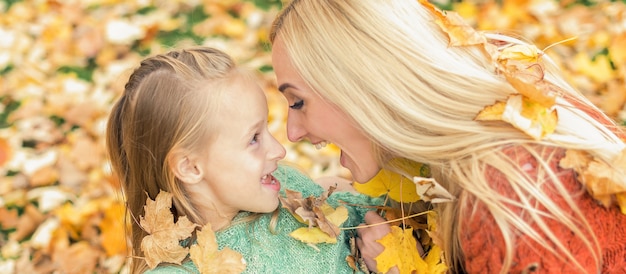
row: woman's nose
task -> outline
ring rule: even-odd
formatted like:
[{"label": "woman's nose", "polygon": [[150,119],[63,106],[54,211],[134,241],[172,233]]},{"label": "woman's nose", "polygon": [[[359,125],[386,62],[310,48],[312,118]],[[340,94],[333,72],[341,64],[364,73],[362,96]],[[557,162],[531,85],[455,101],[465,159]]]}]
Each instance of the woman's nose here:
[{"label": "woman's nose", "polygon": [[300,120],[296,116],[288,114],[287,123],[287,136],[290,142],[297,142],[302,140],[306,134],[306,132],[302,126]]}]

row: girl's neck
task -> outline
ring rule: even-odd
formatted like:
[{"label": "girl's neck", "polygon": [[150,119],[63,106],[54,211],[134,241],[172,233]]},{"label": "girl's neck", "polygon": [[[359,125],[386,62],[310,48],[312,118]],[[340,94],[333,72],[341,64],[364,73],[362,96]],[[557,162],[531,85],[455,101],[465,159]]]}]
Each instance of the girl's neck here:
[{"label": "girl's neck", "polygon": [[219,212],[221,211],[211,204],[210,205],[198,206],[198,211],[201,215],[205,222],[211,224],[212,230],[217,231],[225,228],[229,226],[231,222],[238,212],[225,212],[227,211]]}]

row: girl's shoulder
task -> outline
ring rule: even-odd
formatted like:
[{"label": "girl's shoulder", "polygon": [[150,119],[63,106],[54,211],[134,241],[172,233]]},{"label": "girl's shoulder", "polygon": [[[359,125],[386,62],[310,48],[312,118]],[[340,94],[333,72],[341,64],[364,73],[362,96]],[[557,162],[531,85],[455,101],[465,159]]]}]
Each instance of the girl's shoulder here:
[{"label": "girl's shoulder", "polygon": [[142,272],[145,274],[196,274],[200,272],[195,265],[191,260],[186,260],[180,265],[176,265],[172,264],[166,265],[160,265],[153,269]]},{"label": "girl's shoulder", "polygon": [[318,196],[322,194],[323,190],[321,186],[315,182],[312,178],[305,174],[303,170],[291,165],[279,165],[278,169],[273,173],[274,177],[281,183],[281,194],[284,195],[285,189],[288,189],[300,192],[303,197],[314,196]]}]

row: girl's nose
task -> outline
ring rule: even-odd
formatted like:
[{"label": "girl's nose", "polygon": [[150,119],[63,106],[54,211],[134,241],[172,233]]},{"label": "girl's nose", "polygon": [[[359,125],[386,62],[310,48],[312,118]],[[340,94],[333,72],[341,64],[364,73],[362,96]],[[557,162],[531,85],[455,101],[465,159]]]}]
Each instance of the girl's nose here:
[{"label": "girl's nose", "polygon": [[270,149],[271,153],[270,153],[272,160],[277,160],[275,161],[281,160],[285,157],[286,153],[286,150],[282,144],[273,136],[272,137],[271,147]]}]

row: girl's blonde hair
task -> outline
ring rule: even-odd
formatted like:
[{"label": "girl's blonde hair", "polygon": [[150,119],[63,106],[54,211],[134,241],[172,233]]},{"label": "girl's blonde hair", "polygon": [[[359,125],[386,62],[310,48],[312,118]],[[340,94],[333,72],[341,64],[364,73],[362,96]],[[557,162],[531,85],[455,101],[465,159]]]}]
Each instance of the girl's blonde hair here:
[{"label": "girl's blonde hair", "polygon": [[187,153],[206,149],[205,145],[214,135],[216,121],[224,118],[216,115],[222,101],[221,96],[226,92],[231,80],[244,73],[238,69],[230,56],[218,50],[204,47],[186,48],[147,58],[135,69],[125,86],[124,92],[113,108],[109,118],[107,130],[107,149],[114,171],[120,179],[132,225],[130,233],[133,259],[131,265],[131,273],[140,273],[147,269],[140,246],[141,241],[147,233],[139,226],[139,216],[144,216],[144,207],[147,198],[154,200],[160,191],[167,191],[173,195],[173,212],[175,220],[180,216],[187,216],[193,223],[206,224],[196,205],[204,201],[191,201],[184,185],[174,174],[170,166],[174,153],[182,152]]},{"label": "girl's blonde hair", "polygon": [[[562,187],[556,187],[574,210],[574,215],[565,214],[545,193],[538,191],[540,184],[529,178],[521,168],[500,152],[503,146],[520,145],[532,154],[546,178],[562,184],[543,158],[531,148],[535,144],[583,150],[609,163],[624,147],[624,143],[608,128],[562,98],[556,99],[560,122],[549,140],[536,141],[506,123],[484,123],[473,120],[482,109],[498,100],[503,101],[516,91],[503,77],[495,72],[494,65],[477,47],[450,47],[448,37],[437,24],[434,16],[416,0],[295,0],[285,6],[274,22],[269,39],[273,44],[279,35],[296,69],[312,90],[336,105],[351,117],[372,140],[383,168],[388,159],[400,157],[429,165],[438,181],[460,201],[435,207],[439,213],[439,230],[447,263],[457,271],[463,266],[459,238],[460,233],[459,210],[469,196],[485,204],[504,235],[506,250],[502,272],[510,268],[513,257],[513,231],[518,230],[545,246],[563,258],[577,264],[573,255],[545,225],[545,219],[553,218],[570,227],[591,251],[600,270],[601,252],[594,234],[580,210]],[[490,166],[504,174],[516,192],[514,200],[504,197],[490,185],[485,176],[486,166]],[[564,81],[553,64],[546,62],[546,79],[561,87],[568,96],[593,111],[599,111]],[[547,237],[539,237],[527,221],[510,211],[511,203],[528,210],[528,220],[532,220]],[[489,34],[488,38],[509,43],[522,42],[503,35]],[[529,205],[540,203],[548,212],[540,212]]]}]

